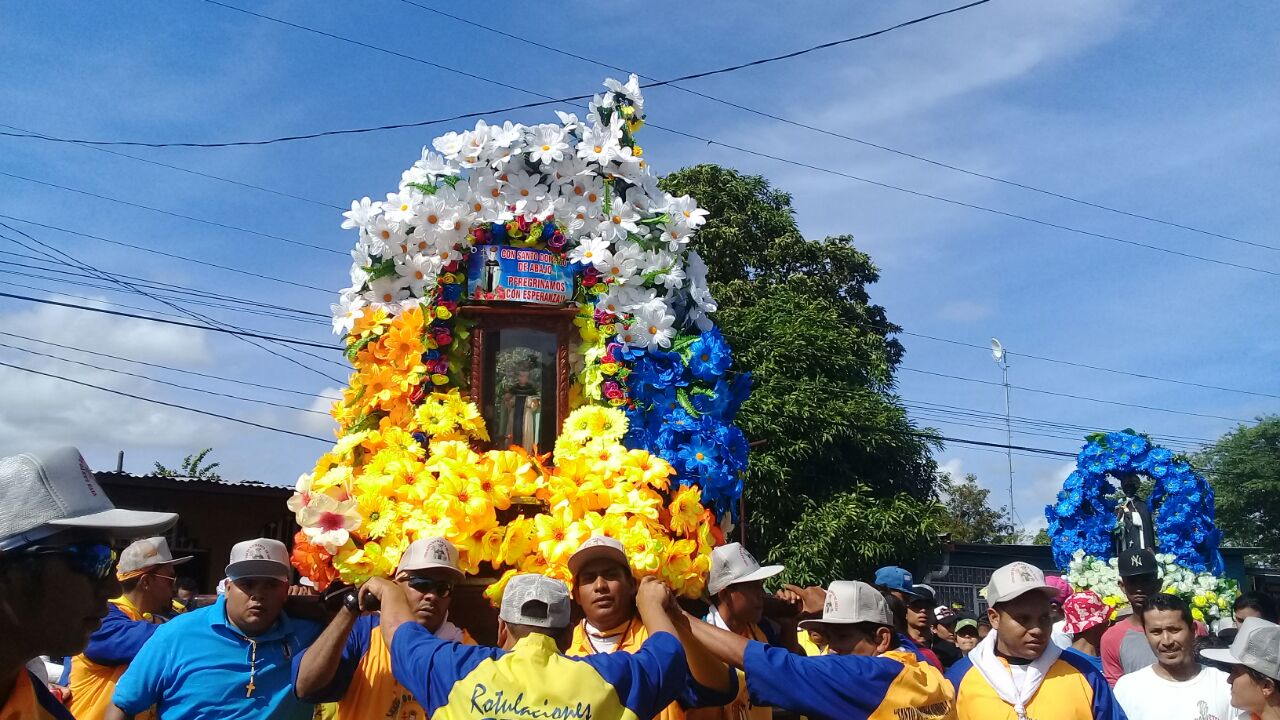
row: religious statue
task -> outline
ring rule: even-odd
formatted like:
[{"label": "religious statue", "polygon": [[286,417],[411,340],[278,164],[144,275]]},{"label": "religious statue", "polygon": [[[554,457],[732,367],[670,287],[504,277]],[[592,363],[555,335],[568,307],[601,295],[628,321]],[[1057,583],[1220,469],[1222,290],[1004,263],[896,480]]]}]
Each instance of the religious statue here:
[{"label": "religious statue", "polygon": [[1141,476],[1136,473],[1126,473],[1116,476],[1120,483],[1121,497],[1117,507],[1117,524],[1115,530],[1114,550],[1117,557],[1128,551],[1143,550],[1156,551],[1155,531],[1148,505],[1141,494]]},{"label": "religious statue", "polygon": [[502,392],[499,413],[499,424],[503,444],[520,446],[531,452],[538,451],[542,401],[540,384],[533,382],[532,375],[536,366],[531,361],[516,368],[514,377],[509,385],[505,383]]}]

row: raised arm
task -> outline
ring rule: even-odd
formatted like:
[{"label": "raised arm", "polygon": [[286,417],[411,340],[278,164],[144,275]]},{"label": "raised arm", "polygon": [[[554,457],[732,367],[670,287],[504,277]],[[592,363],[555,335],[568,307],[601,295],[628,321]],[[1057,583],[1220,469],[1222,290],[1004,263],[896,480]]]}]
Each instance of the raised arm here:
[{"label": "raised arm", "polygon": [[713,626],[701,620],[686,614],[687,622],[696,641],[712,656],[722,662],[739,669],[743,669],[745,652],[748,644],[747,639],[736,634]]},{"label": "raised arm", "polygon": [[327,690],[337,674],[349,636],[358,616],[356,612],[344,606],[338,612],[318,638],[300,657],[294,677],[294,692],[298,698],[314,698]]},{"label": "raised arm", "polygon": [[650,576],[642,579],[637,599],[637,606],[643,622],[650,633],[665,631],[677,637],[684,649],[690,672],[696,682],[710,689],[722,692],[732,691],[733,685],[727,665],[707,651],[692,633],[688,621],[676,602],[669,588],[656,578]]},{"label": "raised arm", "polygon": [[360,594],[362,608],[367,606],[367,596],[376,597],[380,606],[380,629],[387,647],[391,648],[396,631],[404,624],[413,621],[413,611],[399,586],[386,578],[372,578],[361,587]]}]

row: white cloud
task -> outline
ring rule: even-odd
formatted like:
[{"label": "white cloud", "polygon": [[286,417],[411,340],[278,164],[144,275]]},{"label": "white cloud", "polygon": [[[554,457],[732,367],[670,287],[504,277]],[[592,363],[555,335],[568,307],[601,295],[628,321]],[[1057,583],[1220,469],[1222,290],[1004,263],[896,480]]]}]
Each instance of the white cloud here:
[{"label": "white cloud", "polygon": [[971,300],[949,300],[940,307],[939,314],[942,319],[963,323],[968,323],[984,319],[992,314],[992,309],[989,304]]},{"label": "white cloud", "polygon": [[963,461],[959,458],[953,458],[945,461],[938,465],[939,472],[948,476],[954,481],[958,482],[964,480]]},{"label": "white cloud", "polygon": [[[0,415],[0,454],[5,455],[41,447],[71,443],[100,457],[120,448],[193,448],[208,446],[227,436],[226,424],[174,408],[167,408],[57,379],[0,367],[0,397],[4,398],[4,413]],[[210,359],[205,331],[83,312],[54,306],[41,306],[36,309],[0,314],[0,326],[15,333],[46,340],[159,363],[207,363]],[[0,350],[2,361],[135,395],[182,403],[150,381],[70,364],[5,348]],[[153,371],[35,343],[5,338],[10,344],[98,365],[149,374]]]},{"label": "white cloud", "polygon": [[[310,413],[298,413],[300,430],[323,437],[331,437],[337,424],[329,414],[334,401],[330,397],[341,397],[343,389],[335,387],[325,387],[320,390],[309,406]],[[325,415],[313,414],[319,411]]]}]

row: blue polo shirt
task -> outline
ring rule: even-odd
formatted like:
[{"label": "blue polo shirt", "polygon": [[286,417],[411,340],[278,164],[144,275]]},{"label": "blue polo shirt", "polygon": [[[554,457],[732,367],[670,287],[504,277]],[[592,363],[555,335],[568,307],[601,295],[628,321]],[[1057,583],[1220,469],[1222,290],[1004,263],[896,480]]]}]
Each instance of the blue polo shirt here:
[{"label": "blue polo shirt", "polygon": [[[165,720],[248,719],[258,720],[306,720],[312,716],[313,706],[294,697],[291,674],[292,659],[313,642],[323,629],[318,623],[282,616],[270,630],[250,640],[226,620],[226,600],[224,596],[211,606],[192,611],[160,626],[138,653],[117,684],[112,702],[130,718],[154,705]],[[252,678],[253,692],[247,691]]]}]

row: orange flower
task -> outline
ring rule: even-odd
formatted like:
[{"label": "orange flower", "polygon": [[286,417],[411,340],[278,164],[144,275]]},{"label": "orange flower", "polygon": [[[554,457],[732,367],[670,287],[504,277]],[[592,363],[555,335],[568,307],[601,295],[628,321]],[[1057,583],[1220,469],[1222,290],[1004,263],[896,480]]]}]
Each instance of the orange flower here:
[{"label": "orange flower", "polygon": [[304,532],[299,531],[294,537],[294,547],[291,558],[294,565],[302,575],[308,578],[320,589],[324,589],[339,576],[333,564],[333,557],[322,548],[309,542],[308,538]]}]

